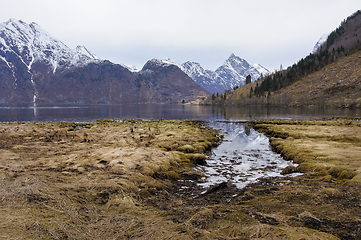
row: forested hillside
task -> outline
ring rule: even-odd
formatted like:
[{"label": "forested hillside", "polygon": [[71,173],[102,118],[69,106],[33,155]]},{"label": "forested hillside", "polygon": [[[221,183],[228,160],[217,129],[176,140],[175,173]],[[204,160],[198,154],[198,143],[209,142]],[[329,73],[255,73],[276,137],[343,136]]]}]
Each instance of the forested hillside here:
[{"label": "forested hillside", "polygon": [[329,35],[327,40],[314,54],[310,54],[285,70],[279,71],[256,82],[237,89],[233,91],[228,91],[218,96],[214,95],[205,104],[216,104],[263,105],[302,106],[326,106],[349,107],[361,107],[361,51],[361,45],[360,41],[361,31],[361,11],[358,11],[343,21],[339,27]]}]

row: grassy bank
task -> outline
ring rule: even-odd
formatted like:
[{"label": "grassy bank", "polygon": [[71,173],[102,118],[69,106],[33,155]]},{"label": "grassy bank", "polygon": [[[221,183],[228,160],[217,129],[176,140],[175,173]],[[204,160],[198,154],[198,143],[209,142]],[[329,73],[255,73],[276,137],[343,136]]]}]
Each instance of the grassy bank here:
[{"label": "grassy bank", "polygon": [[52,123],[0,123],[0,238],[9,239],[114,239],[139,238],[146,239],[172,237],[178,226],[167,219],[156,209],[143,201],[155,195],[169,196],[166,189],[172,187],[174,181],[184,176],[200,177],[198,173],[192,170],[194,164],[201,163],[206,157],[202,154],[220,141],[216,132],[199,123],[183,121],[137,121],[133,120],[109,121],[105,120],[92,124]]},{"label": "grassy bank", "polygon": [[0,123],[0,238],[9,239],[361,239],[361,188],[359,178],[360,123],[355,121],[314,122],[259,121],[248,124],[271,136],[271,145],[286,157],[300,163],[299,168],[288,168],[283,172],[302,171],[304,175],[294,178],[289,177],[264,179],[241,190],[227,183],[213,187],[204,192],[195,184],[202,175],[193,169],[196,164],[203,164],[205,159],[204,153],[217,144],[220,138],[217,132],[200,123],[185,121],[164,121],[106,120],[91,124],[53,123]]},{"label": "grassy bank", "polygon": [[296,169],[290,168],[285,170],[309,173],[313,173],[321,177],[320,179],[338,182],[347,182],[348,184],[357,183],[361,183],[361,122],[358,120],[345,120],[341,121],[256,121],[251,125],[258,131],[263,132],[272,137],[270,142],[275,151],[282,154],[287,159],[292,160],[301,165]]}]

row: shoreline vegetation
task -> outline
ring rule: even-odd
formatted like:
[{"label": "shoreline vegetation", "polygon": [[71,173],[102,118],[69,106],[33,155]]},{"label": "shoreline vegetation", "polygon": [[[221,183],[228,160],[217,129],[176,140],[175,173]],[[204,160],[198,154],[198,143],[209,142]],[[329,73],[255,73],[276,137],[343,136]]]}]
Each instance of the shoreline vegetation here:
[{"label": "shoreline vegetation", "polygon": [[43,122],[31,123],[16,122],[0,124],[0,238],[9,239],[258,239],[359,239],[361,234],[361,122],[357,119],[320,121],[287,121],[267,120],[247,122],[249,126],[269,136],[271,146],[285,158],[296,162],[300,166],[286,168],[282,173],[302,172],[303,176],[263,179],[240,190],[228,183],[213,186],[204,193],[193,194],[199,190],[195,183],[203,176],[193,168],[198,164],[204,164],[206,160],[205,154],[222,141],[222,135],[202,122],[188,121],[100,120],[94,123],[47,123]]}]

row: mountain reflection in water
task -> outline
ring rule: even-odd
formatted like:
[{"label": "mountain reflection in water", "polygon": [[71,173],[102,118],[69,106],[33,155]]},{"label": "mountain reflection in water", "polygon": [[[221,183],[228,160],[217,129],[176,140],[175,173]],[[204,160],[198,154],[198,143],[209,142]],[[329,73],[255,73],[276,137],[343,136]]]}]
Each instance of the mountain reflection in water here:
[{"label": "mountain reflection in water", "polygon": [[[217,148],[213,149],[210,155],[207,157],[207,165],[196,168],[206,176],[199,181],[198,185],[206,188],[219,183],[226,182],[234,184],[239,188],[243,188],[248,184],[256,181],[260,178],[275,177],[284,176],[279,173],[286,167],[294,164],[290,161],[286,161],[278,154],[274,153],[271,149],[268,138],[264,135],[239,123],[231,122],[214,122],[209,125],[224,132],[224,140]],[[296,176],[301,174],[289,174],[286,176]]]},{"label": "mountain reflection in water", "polygon": [[322,108],[312,108],[251,106],[247,107],[231,106],[230,107],[218,106],[185,105],[175,104],[131,104],[115,105],[111,104],[105,105],[87,105],[75,104],[71,105],[67,104],[61,105],[43,104],[37,103],[24,106],[16,106],[0,104],[0,121],[32,121],[36,122],[49,121],[86,122],[91,122],[100,119],[125,118],[156,119],[182,119],[211,121],[222,120],[240,120],[275,119],[284,119],[303,120],[318,119],[334,117],[357,117],[361,116],[361,109]]}]

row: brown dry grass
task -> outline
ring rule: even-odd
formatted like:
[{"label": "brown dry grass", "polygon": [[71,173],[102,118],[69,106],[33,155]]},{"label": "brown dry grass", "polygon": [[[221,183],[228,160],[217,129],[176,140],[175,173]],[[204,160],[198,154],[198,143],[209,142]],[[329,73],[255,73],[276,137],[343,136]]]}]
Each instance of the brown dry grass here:
[{"label": "brown dry grass", "polygon": [[48,123],[0,123],[0,210],[0,238],[9,239],[138,239],[189,239],[189,234],[178,233],[177,225],[163,217],[161,212],[145,204],[141,198],[155,194],[168,195],[165,189],[173,185],[172,180],[177,179],[191,166],[191,161],[181,152],[164,151],[164,147],[189,145],[200,155],[205,148],[199,149],[195,146],[201,142],[215,144],[218,140],[217,133],[196,123],[177,121],[104,121],[92,124]]},{"label": "brown dry grass", "polygon": [[289,86],[274,93],[272,97],[281,99],[285,97],[289,101],[287,105],[296,106],[300,105],[313,106],[326,106],[349,107],[361,107],[361,51],[358,52],[340,59],[317,72],[311,74],[305,77],[301,80]]},{"label": "brown dry grass", "polygon": [[[357,181],[352,182],[343,176],[335,176],[340,172],[337,165],[326,169],[326,174],[303,167],[306,174],[296,178],[284,178],[264,179],[243,189],[238,189],[228,185],[221,189],[204,194],[193,184],[202,175],[195,171],[192,162],[201,164],[204,159],[203,152],[215,145],[219,139],[216,132],[199,123],[178,121],[103,121],[92,124],[51,123],[0,123],[0,239],[298,239],[357,239],[361,237],[360,225],[361,188]],[[279,141],[289,141],[296,150],[307,150],[309,146],[305,141],[293,142],[288,140],[300,140],[304,136],[321,140],[337,138],[336,142],[345,143],[345,139],[333,123],[300,124],[295,122],[288,124],[272,122],[258,122],[256,126],[263,130],[274,128]],[[355,129],[360,126],[351,122],[351,126],[340,124],[348,134],[353,133],[359,136],[358,132],[348,131],[348,127]],[[176,180],[184,178],[193,179],[187,183]],[[188,188],[193,196],[183,192]],[[320,131],[325,125],[328,131]],[[316,151],[313,156],[320,156]]]},{"label": "brown dry grass", "polygon": [[306,121],[302,122],[292,121],[259,121],[255,123],[255,128],[266,133],[276,138],[271,139],[271,143],[276,151],[284,155],[283,156],[300,164],[299,169],[305,172],[311,171],[330,179],[344,181],[349,180],[353,182],[361,183],[361,125],[360,121],[344,120],[342,121]]}]

